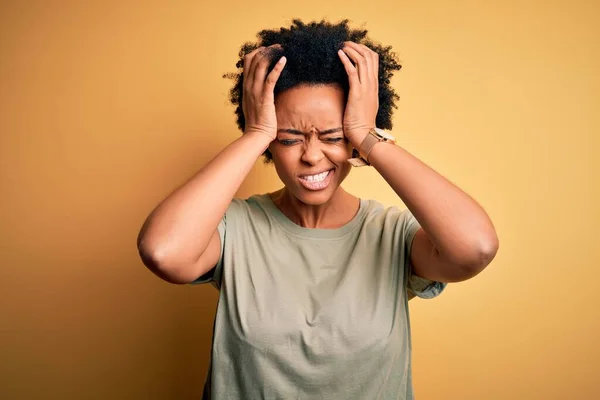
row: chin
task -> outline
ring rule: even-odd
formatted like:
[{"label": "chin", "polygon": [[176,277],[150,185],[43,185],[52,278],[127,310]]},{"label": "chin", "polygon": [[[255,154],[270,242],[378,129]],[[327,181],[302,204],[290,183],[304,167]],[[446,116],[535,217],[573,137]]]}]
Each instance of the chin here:
[{"label": "chin", "polygon": [[337,179],[332,179],[332,180],[327,187],[319,190],[312,190],[305,187],[301,184],[297,182],[290,186],[287,188],[294,197],[304,204],[314,206],[322,205],[328,203],[332,198],[338,189],[339,189],[340,183]]},{"label": "chin", "polygon": [[332,197],[334,192],[328,188],[328,190],[314,191],[309,191],[303,188],[300,188],[299,192],[294,193],[295,197],[300,201],[305,204],[314,206],[326,204]]}]

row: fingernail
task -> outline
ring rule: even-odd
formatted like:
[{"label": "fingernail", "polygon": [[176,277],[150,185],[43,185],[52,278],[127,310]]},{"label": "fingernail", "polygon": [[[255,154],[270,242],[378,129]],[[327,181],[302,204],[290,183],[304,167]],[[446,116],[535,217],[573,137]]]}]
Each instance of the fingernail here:
[{"label": "fingernail", "polygon": [[286,61],[286,57],[284,56],[282,56],[279,61],[279,63],[284,63]]}]

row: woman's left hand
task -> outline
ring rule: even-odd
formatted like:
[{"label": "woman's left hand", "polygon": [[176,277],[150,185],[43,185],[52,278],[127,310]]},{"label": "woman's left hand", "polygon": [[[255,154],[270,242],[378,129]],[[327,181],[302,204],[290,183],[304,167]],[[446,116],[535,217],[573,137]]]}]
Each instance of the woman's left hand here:
[{"label": "woman's left hand", "polygon": [[370,130],[376,126],[376,118],[379,106],[378,87],[379,55],[366,46],[349,41],[344,43],[343,49],[339,50],[338,54],[344,66],[349,78],[349,93],[343,120],[344,134],[357,149]]}]

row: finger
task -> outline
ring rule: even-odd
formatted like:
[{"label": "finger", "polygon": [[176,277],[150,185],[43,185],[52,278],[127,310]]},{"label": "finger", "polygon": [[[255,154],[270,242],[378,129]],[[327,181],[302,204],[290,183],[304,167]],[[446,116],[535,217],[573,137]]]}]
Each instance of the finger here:
[{"label": "finger", "polygon": [[369,64],[372,75],[378,81],[379,63],[379,54],[364,44],[360,44],[361,54],[369,58],[371,62]]},{"label": "finger", "polygon": [[367,83],[370,75],[368,64],[369,64],[368,59],[364,57],[357,51],[351,46],[346,46],[342,49],[346,54],[355,64],[358,74],[359,79],[361,84]]},{"label": "finger", "polygon": [[372,57],[373,63],[372,61],[373,68],[373,72],[374,78],[378,83],[379,79],[379,55],[378,53],[373,51],[372,55],[373,59]]},{"label": "finger", "polygon": [[260,51],[255,55],[252,61],[252,64],[250,68],[250,73],[252,77],[252,86],[254,89],[257,85],[261,85],[264,80],[264,74],[262,77],[262,82],[260,79],[259,73],[261,65],[264,65],[268,57],[267,54],[267,48],[262,47]]},{"label": "finger", "polygon": [[256,56],[260,58],[256,60],[257,64],[255,70],[254,81],[253,86],[255,90],[260,91],[262,90],[264,85],[269,66],[273,58],[273,52],[278,49],[282,48],[280,44],[276,44],[270,46],[266,48],[260,53]]},{"label": "finger", "polygon": [[274,96],[274,89],[277,82],[285,66],[287,59],[283,55],[278,61],[271,72],[269,74],[266,79],[263,90],[263,94],[266,96]]},{"label": "finger", "polygon": [[364,57],[367,59],[368,70],[371,76],[377,80],[378,75],[379,63],[378,59],[379,55],[373,50],[369,47],[363,44],[359,44],[354,42],[347,42],[349,46],[353,48]]},{"label": "finger", "polygon": [[346,43],[345,41],[345,45],[354,49],[355,50],[364,57],[367,58],[370,56],[370,49],[364,45],[363,44],[359,44],[351,41],[347,41]]},{"label": "finger", "polygon": [[358,72],[356,68],[352,63],[347,55],[342,49],[338,50],[338,54],[344,66],[348,76],[350,85],[352,86],[360,84],[360,81],[358,76]]},{"label": "finger", "polygon": [[[243,88],[243,92],[250,90],[252,86],[253,76],[251,72],[252,61],[256,55],[261,49],[260,47],[250,52],[244,56],[243,65],[242,82]],[[242,110],[245,115],[246,113],[246,96],[244,96],[242,103]]]},{"label": "finger", "polygon": [[259,90],[263,85],[266,74],[265,70],[269,63],[268,56],[266,50],[263,50],[254,57],[252,69],[253,77],[253,81],[252,86],[253,90]]},{"label": "finger", "polygon": [[250,71],[250,68],[252,60],[257,53],[262,49],[259,47],[244,56],[243,71],[243,73],[244,77],[248,76],[248,72]]},{"label": "finger", "polygon": [[[353,49],[357,53],[354,53],[356,57],[358,57],[357,61],[353,60],[359,64],[358,66],[359,78],[361,79],[361,83],[366,83],[366,78],[372,74],[372,69],[370,55],[368,49],[364,46],[357,43],[350,41],[344,42],[345,48]],[[361,71],[360,58],[364,59],[366,67],[364,67]],[[367,71],[367,75],[363,74]],[[353,57],[349,54],[351,58]]]},{"label": "finger", "polygon": [[257,55],[265,48],[263,47],[259,47],[246,55],[244,58],[244,69],[243,73],[244,85],[246,88],[250,88],[253,82],[254,72],[253,68],[255,59]]},{"label": "finger", "polygon": [[367,64],[369,73],[372,78],[376,81],[378,81],[379,65],[379,54],[366,45],[353,42],[345,42],[348,46],[353,48],[360,54],[367,59]]}]

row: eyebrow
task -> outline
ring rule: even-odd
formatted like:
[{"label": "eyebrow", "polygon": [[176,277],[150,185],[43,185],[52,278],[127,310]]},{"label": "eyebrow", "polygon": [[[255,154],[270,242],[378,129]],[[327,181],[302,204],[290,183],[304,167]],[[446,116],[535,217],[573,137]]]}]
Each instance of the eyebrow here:
[{"label": "eyebrow", "polygon": [[[309,133],[294,129],[285,128],[283,129],[278,129],[277,132],[280,133],[287,133],[299,135],[308,135]],[[319,133],[319,135],[324,135],[338,132],[343,130],[342,126],[337,128],[335,128],[322,131],[317,130]]]}]

